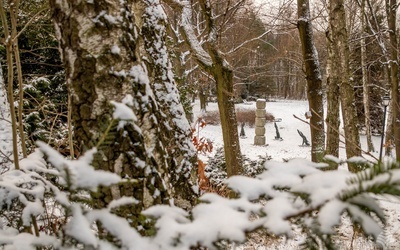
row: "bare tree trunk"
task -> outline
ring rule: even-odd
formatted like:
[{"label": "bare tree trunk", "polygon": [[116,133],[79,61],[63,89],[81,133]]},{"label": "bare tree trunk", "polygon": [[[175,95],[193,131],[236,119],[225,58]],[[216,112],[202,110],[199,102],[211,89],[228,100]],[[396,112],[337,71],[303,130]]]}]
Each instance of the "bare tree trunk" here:
[{"label": "bare tree trunk", "polygon": [[312,146],[312,161],[317,162],[321,162],[325,153],[325,141],[324,118],[323,99],[322,82],[318,57],[318,54],[314,44],[313,38],[312,25],[310,15],[309,0],[297,0],[298,12],[298,20],[297,25],[299,32],[302,45],[303,58],[304,60],[308,91],[307,89],[309,106],[312,115],[310,121],[311,138]]},{"label": "bare tree trunk", "polygon": [[371,134],[371,125],[370,118],[371,120],[370,111],[370,105],[369,82],[366,61],[366,56],[365,33],[365,0],[361,0],[361,37],[360,43],[361,49],[361,62],[362,72],[363,94],[363,100],[365,116],[366,135],[367,141],[368,152],[374,152],[374,146],[372,142]]},{"label": "bare tree trunk", "polygon": [[199,93],[200,109],[202,111],[206,111],[207,102],[206,98],[207,100],[207,95],[206,95],[204,87],[200,87],[199,89]]},{"label": "bare tree trunk", "polygon": [[[339,129],[340,125],[339,112],[340,108],[339,97],[339,80],[338,76],[337,67],[332,66],[333,60],[336,61],[335,55],[333,51],[333,47],[331,33],[327,32],[328,57],[327,62],[327,119],[326,117],[327,130],[326,154],[334,156],[339,158],[339,150],[340,134]],[[337,169],[339,165],[332,162],[330,164],[330,169]]]},{"label": "bare tree trunk", "polygon": [[400,99],[399,94],[398,65],[398,51],[397,37],[396,22],[397,0],[386,0],[386,8],[388,23],[388,28],[390,44],[390,68],[391,90],[391,95],[392,117],[392,126],[394,134],[394,144],[396,148],[396,159],[400,159],[400,106],[399,101]]},{"label": "bare tree trunk", "polygon": [[[337,70],[330,69],[339,76],[339,84],[340,100],[344,125],[346,152],[347,158],[361,155],[361,150],[355,105],[355,101],[353,83],[350,76],[349,63],[349,53],[348,38],[346,26],[346,15],[343,0],[330,0],[329,9],[329,31],[331,34],[330,38],[333,46],[333,54],[335,54],[335,60],[331,59],[331,67],[338,67]],[[352,163],[348,163],[349,171],[354,172],[359,171],[357,164]]]},{"label": "bare tree trunk", "polygon": [[3,1],[0,1],[0,12],[1,20],[3,25],[4,33],[5,37],[7,37],[5,45],[6,49],[8,75],[7,80],[8,89],[7,93],[8,97],[8,101],[10,106],[11,119],[12,127],[13,149],[13,162],[16,169],[19,169],[18,139],[17,130],[17,122],[14,103],[13,78],[14,73],[13,70],[13,39],[9,31],[9,27],[7,22],[6,13],[5,9],[3,5]]},{"label": "bare tree trunk", "polygon": [[26,141],[25,136],[22,116],[23,110],[23,92],[24,94],[23,85],[22,70],[19,50],[17,32],[17,22],[19,5],[19,1],[14,0],[10,6],[11,33],[13,50],[15,58],[15,62],[17,71],[17,76],[19,93],[18,106],[18,119],[19,135],[21,142],[22,155],[25,159],[27,156]]},{"label": "bare tree trunk", "polygon": [[[161,29],[158,27],[167,27],[166,17],[154,14],[161,6],[160,2],[147,0],[143,20],[142,34],[144,38],[146,50],[153,60],[148,63],[149,74],[153,80],[151,86],[155,94],[160,111],[155,113],[158,120],[163,122],[159,126],[159,139],[163,145],[167,153],[164,160],[167,163],[168,173],[162,173],[165,182],[172,184],[171,192],[176,205],[186,208],[191,207],[197,201],[197,197],[193,191],[193,187],[197,184],[197,155],[191,140],[191,130],[182,105],[180,102],[180,97],[173,74],[171,62],[168,59],[167,47],[165,41],[167,36],[166,29]],[[159,162],[158,165],[163,166],[165,162]]]},{"label": "bare tree trunk", "polygon": [[211,3],[207,0],[198,0],[200,5],[205,19],[206,33],[208,33],[207,41],[205,44],[205,50],[196,38],[191,20],[192,16],[191,2],[171,0],[164,1],[176,10],[181,12],[182,16],[182,26],[185,39],[188,43],[195,58],[201,67],[207,71],[215,80],[217,92],[217,98],[223,135],[224,149],[228,177],[229,176],[242,174],[242,158],[240,149],[238,129],[234,105],[233,80],[233,72],[218,48],[218,35],[214,17],[211,8]]},{"label": "bare tree trunk", "polygon": [[[72,119],[75,138],[82,152],[97,146],[97,152],[92,163],[95,168],[117,173],[127,181],[120,185],[101,189],[93,195],[95,208],[103,208],[112,200],[125,196],[134,197],[138,204],[121,207],[117,213],[129,220],[133,226],[146,228],[146,221],[141,220],[140,214],[143,209],[156,204],[164,203],[169,204],[172,198],[188,198],[187,203],[194,202],[195,196],[187,189],[190,169],[195,149],[186,141],[189,133],[189,126],[184,117],[182,105],[176,102],[176,89],[172,82],[172,76],[167,51],[165,47],[163,30],[165,26],[159,16],[155,17],[154,13],[160,13],[161,7],[158,1],[119,1],[97,0],[94,4],[87,1],[51,0],[50,3],[66,70],[67,82],[71,96]],[[113,118],[113,106],[110,101],[124,102],[134,112],[136,119],[122,124]],[[187,126],[178,128],[177,123],[186,121]]]},{"label": "bare tree trunk", "polygon": [[220,116],[221,123],[223,134],[224,145],[225,159],[227,166],[227,173],[228,177],[230,176],[242,174],[242,161],[241,157],[237,123],[235,109],[234,105],[233,84],[233,72],[221,65],[218,65],[213,75],[216,80],[217,98]]},{"label": "bare tree trunk", "polygon": [[[363,0],[368,7],[369,13],[364,12],[364,18],[365,24],[368,28],[374,37],[382,53],[383,60],[386,62],[390,61],[387,48],[384,40],[386,39],[384,30],[380,30],[379,19],[376,14],[376,10],[371,3],[371,0]],[[388,117],[385,135],[385,144],[391,146],[394,140],[393,116],[392,111],[393,107],[393,103],[389,107],[387,117]],[[386,82],[390,85],[391,81],[391,76],[389,64],[388,62],[383,65],[384,69],[384,78]],[[385,154],[388,155],[391,153],[391,147],[389,146],[385,150]],[[360,0],[357,0],[359,5],[362,6]]]},{"label": "bare tree trunk", "polygon": [[234,104],[233,77],[233,71],[227,64],[224,57],[222,56],[217,47],[217,38],[216,29],[210,3],[208,0],[198,0],[205,16],[206,24],[208,28],[209,36],[208,52],[213,62],[211,67],[207,67],[206,71],[209,71],[215,80],[217,91],[217,98],[223,135],[225,160],[227,165],[227,173],[228,177],[236,175],[242,174],[242,159],[239,140],[238,129]]}]

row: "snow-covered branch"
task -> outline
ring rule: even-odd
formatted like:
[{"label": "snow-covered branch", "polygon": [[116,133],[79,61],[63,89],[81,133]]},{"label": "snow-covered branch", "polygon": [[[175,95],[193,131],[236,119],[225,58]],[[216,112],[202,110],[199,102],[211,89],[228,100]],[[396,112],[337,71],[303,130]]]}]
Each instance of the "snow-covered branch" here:
[{"label": "snow-covered branch", "polygon": [[[156,234],[152,237],[143,237],[126,219],[113,214],[114,209],[127,205],[135,205],[137,200],[126,197],[114,201],[105,209],[93,209],[83,203],[70,201],[72,190],[93,190],[97,185],[107,186],[122,181],[115,174],[96,171],[89,165],[95,151],[91,151],[77,160],[67,160],[57,152],[43,143],[38,144],[54,168],[48,168],[41,152],[37,151],[21,162],[21,170],[11,170],[1,175],[2,213],[8,213],[7,208],[15,210],[16,203],[19,199],[25,225],[29,225],[31,218],[45,218],[45,212],[50,210],[45,200],[52,199],[62,206],[67,216],[60,228],[64,233],[64,241],[59,238],[61,234],[54,234],[43,231],[39,237],[33,238],[25,233],[11,232],[11,227],[2,224],[0,231],[0,245],[18,247],[20,237],[27,237],[23,247],[42,246],[66,247],[78,244],[88,247],[115,249],[121,248],[138,249],[189,249],[194,246],[204,246],[214,250],[214,244],[222,239],[231,242],[242,242],[246,240],[246,232],[252,231],[258,228],[264,228],[273,234],[292,236],[294,221],[322,239],[326,239],[335,233],[334,227],[338,226],[345,211],[354,220],[359,222],[365,232],[376,238],[382,233],[381,223],[385,223],[385,217],[382,209],[371,194],[399,196],[400,171],[396,162],[388,162],[384,165],[375,165],[355,175],[346,171],[321,171],[320,167],[326,167],[325,163],[314,163],[304,159],[294,159],[285,163],[268,161],[265,166],[266,170],[255,178],[236,176],[229,178],[225,183],[240,196],[233,200],[209,192],[201,197],[202,203],[198,204],[189,212],[177,207],[168,205],[159,205],[150,207],[142,214],[155,220]],[[93,226],[98,221],[108,233],[111,242],[106,241]],[[52,183],[55,179],[51,176],[56,176],[63,189],[59,189]],[[263,202],[254,202],[262,198]]]},{"label": "snow-covered branch", "polygon": [[237,46],[226,53],[226,54],[230,54],[235,52],[239,50],[241,48],[245,46],[245,45],[257,40],[259,40],[263,37],[271,32],[271,30],[267,30],[269,31],[266,31],[262,34],[258,36],[251,39],[245,41]]}]

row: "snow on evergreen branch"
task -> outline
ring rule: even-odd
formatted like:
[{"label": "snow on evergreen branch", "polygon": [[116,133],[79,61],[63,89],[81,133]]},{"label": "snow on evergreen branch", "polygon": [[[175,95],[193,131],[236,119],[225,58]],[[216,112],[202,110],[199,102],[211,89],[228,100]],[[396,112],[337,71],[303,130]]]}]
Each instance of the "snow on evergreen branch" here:
[{"label": "snow on evergreen branch", "polygon": [[[226,182],[229,187],[238,194],[238,198],[226,198],[209,192],[201,197],[201,202],[190,211],[167,205],[158,205],[149,208],[142,213],[149,220],[154,220],[155,234],[151,237],[141,236],[127,219],[113,214],[112,210],[124,205],[134,205],[137,201],[128,197],[124,197],[109,204],[108,208],[95,209],[78,200],[71,202],[71,192],[78,190],[94,190],[98,185],[107,186],[119,182],[120,178],[114,174],[96,170],[90,165],[96,150],[90,150],[77,160],[67,160],[44,143],[38,143],[40,150],[44,152],[50,165],[45,164],[41,151],[36,151],[23,161],[21,170],[9,170],[0,176],[0,202],[2,214],[18,213],[23,217],[21,222],[27,229],[34,223],[33,219],[41,222],[49,208],[47,204],[49,200],[55,200],[62,206],[60,214],[64,214],[65,218],[59,228],[64,234],[58,234],[41,231],[38,237],[31,234],[23,233],[12,222],[1,223],[0,234],[0,245],[13,247],[17,249],[32,249],[37,246],[69,247],[92,247],[100,249],[189,249],[194,246],[203,246],[214,250],[216,242],[223,240],[230,242],[242,242],[246,240],[246,232],[252,231],[258,228],[265,228],[269,232],[275,234],[293,235],[293,223],[299,223],[309,237],[303,246],[313,246],[332,247],[331,236],[336,233],[335,227],[339,225],[345,212],[352,220],[361,225],[364,232],[377,238],[382,234],[382,226],[385,222],[385,215],[374,196],[370,195],[372,187],[382,187],[378,195],[390,194],[399,197],[399,193],[392,192],[400,189],[398,163],[390,163],[374,166],[357,174],[352,174],[345,171],[323,171],[318,168],[323,166],[299,158],[285,163],[269,161],[265,164],[266,171],[254,178],[242,176],[231,177]],[[57,182],[68,188],[58,189],[53,182],[54,175],[58,178]],[[100,225],[108,237],[101,237],[96,225]]]}]

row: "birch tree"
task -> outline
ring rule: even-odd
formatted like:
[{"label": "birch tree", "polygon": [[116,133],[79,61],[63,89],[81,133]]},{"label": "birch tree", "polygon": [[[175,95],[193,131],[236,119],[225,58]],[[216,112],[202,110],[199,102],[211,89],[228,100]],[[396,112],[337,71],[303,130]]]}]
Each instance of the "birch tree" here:
[{"label": "birch tree", "polygon": [[[195,159],[194,149],[189,140],[189,126],[179,101],[165,44],[165,15],[158,0],[130,1],[113,0],[84,1],[50,0],[52,14],[60,44],[61,52],[66,72],[66,79],[71,97],[72,118],[75,139],[83,153],[94,146],[98,149],[93,161],[94,168],[118,173],[125,181],[119,185],[101,189],[92,195],[94,199],[93,208],[103,208],[113,200],[124,196],[133,197],[138,201],[136,205],[122,206],[118,212],[128,219],[133,226],[146,230],[147,221],[141,219],[140,213],[143,209],[155,204],[170,204],[173,197],[176,205],[189,208],[196,198],[189,180]],[[121,106],[130,114],[129,121],[121,121],[113,110]]]},{"label": "birch tree", "polygon": [[309,0],[297,0],[298,12],[298,19],[297,26],[299,31],[301,44],[302,44],[302,51],[307,82],[307,90],[309,107],[312,114],[310,120],[310,124],[312,148],[311,154],[313,162],[320,162],[325,154],[325,139],[323,102],[322,79],[317,51],[314,44],[312,26],[310,14]]}]

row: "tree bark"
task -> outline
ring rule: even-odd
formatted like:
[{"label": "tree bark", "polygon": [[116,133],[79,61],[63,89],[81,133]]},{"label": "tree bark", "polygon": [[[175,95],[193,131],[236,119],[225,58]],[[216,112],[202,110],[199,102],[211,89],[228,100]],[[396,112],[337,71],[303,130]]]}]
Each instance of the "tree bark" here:
[{"label": "tree bark", "polygon": [[238,129],[235,111],[233,94],[233,72],[223,56],[218,49],[218,40],[217,27],[215,26],[214,19],[211,8],[211,3],[207,0],[200,0],[199,4],[205,19],[206,33],[208,33],[207,42],[204,43],[205,50],[197,39],[193,29],[193,25],[191,21],[192,15],[191,2],[171,0],[165,0],[169,5],[182,14],[182,26],[185,39],[188,43],[195,58],[201,67],[211,75],[215,79],[217,94],[217,98],[223,135],[224,151],[228,176],[238,175],[242,173],[242,157],[240,149]]},{"label": "tree bark", "polygon": [[[330,69],[339,77],[339,84],[340,100],[344,125],[346,152],[347,158],[361,155],[361,151],[359,135],[356,112],[353,82],[350,75],[349,64],[349,53],[348,38],[346,26],[346,15],[343,0],[330,0],[329,7],[329,32],[331,33],[332,53],[335,57],[330,61],[332,62],[331,67],[338,67],[337,70]],[[357,164],[352,163],[348,163],[349,171],[354,172],[359,171]]]},{"label": "tree bark", "polygon": [[[337,71],[337,67],[332,66],[333,61],[337,60],[335,53],[334,53],[332,41],[331,32],[328,31],[326,35],[328,48],[327,70],[327,119],[326,117],[327,130],[326,154],[334,156],[339,158],[339,149],[340,135],[339,131],[340,123],[339,115],[340,111],[339,94],[339,75]],[[330,169],[338,169],[338,164],[330,161]]]},{"label": "tree bark", "polygon": [[240,147],[238,129],[234,101],[233,78],[233,71],[227,63],[225,58],[222,56],[217,47],[217,37],[215,25],[210,2],[206,0],[199,0],[200,5],[204,14],[208,33],[208,38],[207,49],[212,61],[212,65],[204,68],[212,75],[215,80],[217,92],[217,100],[219,109],[222,131],[223,131],[224,151],[228,177],[242,174],[242,157]]},{"label": "tree bark", "polygon": [[361,37],[360,43],[361,49],[361,62],[362,72],[363,94],[363,99],[365,119],[366,134],[367,142],[368,152],[374,152],[374,147],[371,136],[372,136],[371,128],[370,115],[370,105],[369,82],[366,61],[366,57],[365,30],[366,29],[365,22],[365,0],[361,0]]},{"label": "tree bark", "polygon": [[19,160],[18,141],[17,124],[17,120],[15,111],[14,100],[13,81],[14,77],[13,64],[14,59],[13,58],[13,41],[14,37],[10,34],[9,27],[7,22],[6,13],[5,9],[3,5],[3,1],[0,1],[0,15],[3,26],[4,31],[4,35],[7,39],[5,41],[6,52],[7,64],[7,90],[8,102],[10,106],[11,122],[12,128],[13,150],[13,161],[15,169],[19,169]]},{"label": "tree bark", "polygon": [[[154,14],[164,15],[158,1],[117,1],[97,0],[93,2],[85,1],[51,0],[50,3],[60,45],[67,78],[67,82],[71,97],[72,118],[75,139],[83,152],[95,146],[98,151],[92,163],[95,168],[117,173],[127,181],[110,188],[100,188],[98,192],[92,194],[95,199],[93,207],[104,208],[111,200],[126,196],[135,198],[139,203],[134,205],[124,206],[119,209],[118,214],[130,220],[133,226],[146,228],[146,221],[141,218],[140,214],[143,209],[155,204],[170,203],[171,198],[178,196],[190,203],[195,201],[193,193],[179,193],[188,191],[187,181],[192,164],[194,149],[186,140],[189,132],[187,122],[184,118],[181,105],[176,100],[176,89],[172,82],[167,52],[163,43],[163,30],[165,26]],[[136,120],[123,124],[113,119],[113,107],[109,101],[123,102],[130,107],[136,116]],[[178,126],[181,121],[186,121],[186,125]],[[156,46],[165,53],[153,49]],[[175,184],[183,186],[174,189]]]},{"label": "tree bark", "polygon": [[298,12],[298,20],[297,25],[299,32],[302,45],[302,51],[305,68],[305,71],[307,83],[307,91],[309,106],[309,108],[312,113],[310,120],[312,150],[311,154],[313,162],[321,162],[325,154],[325,141],[324,118],[323,99],[322,82],[318,57],[318,54],[314,44],[312,26],[310,15],[309,0],[297,0]]},{"label": "tree bark", "polygon": [[400,158],[400,106],[399,99],[400,101],[399,85],[398,87],[399,82],[398,75],[399,71],[398,66],[398,46],[397,37],[396,22],[397,0],[386,0],[386,8],[388,24],[388,28],[390,45],[390,69],[391,89],[392,123],[392,127],[394,134],[394,144],[396,148],[396,159],[399,160]]},{"label": "tree bark", "polygon": [[[155,94],[159,110],[155,114],[158,120],[163,122],[159,126],[159,139],[163,145],[167,152],[165,159],[167,164],[168,172],[163,174],[165,181],[171,184],[172,196],[174,197],[176,205],[186,208],[191,207],[197,201],[197,197],[192,188],[197,183],[197,156],[196,151],[191,141],[191,130],[182,105],[180,102],[180,96],[175,82],[171,63],[169,59],[165,39],[167,35],[167,24],[166,15],[153,15],[157,12],[163,13],[160,2],[156,1],[151,5],[149,1],[145,1],[147,4],[143,18],[142,34],[144,38],[146,51],[151,57],[152,61],[147,62],[148,65],[149,75],[153,81],[151,81],[151,86]],[[164,162],[159,162],[158,165],[162,166]]]}]

